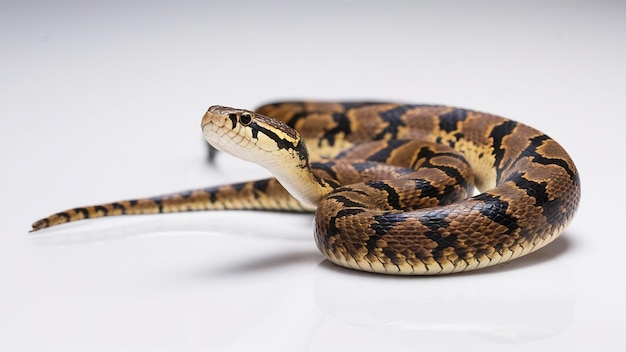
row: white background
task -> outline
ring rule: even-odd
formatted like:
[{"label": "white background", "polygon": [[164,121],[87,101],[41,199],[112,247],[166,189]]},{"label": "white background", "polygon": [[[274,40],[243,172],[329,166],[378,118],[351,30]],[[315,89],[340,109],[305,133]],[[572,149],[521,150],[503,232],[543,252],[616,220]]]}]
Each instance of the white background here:
[{"label": "white background", "polygon": [[[0,5],[0,351],[391,351],[395,350],[530,351],[626,351],[625,275],[624,172],[626,73],[626,2],[571,2],[539,1],[292,2],[135,2],[48,2],[14,1]],[[327,263],[314,246],[310,215],[239,212],[221,212],[116,218],[80,222],[28,235],[31,222],[52,212],[76,206],[263,177],[265,170],[220,154],[214,167],[205,162],[206,152],[199,126],[201,116],[212,103],[250,108],[280,98],[369,99],[450,104],[497,113],[534,126],[554,137],[571,153],[582,175],[583,199],[575,220],[559,240],[537,253],[511,263],[473,273],[431,278],[395,278],[344,270]]]}]

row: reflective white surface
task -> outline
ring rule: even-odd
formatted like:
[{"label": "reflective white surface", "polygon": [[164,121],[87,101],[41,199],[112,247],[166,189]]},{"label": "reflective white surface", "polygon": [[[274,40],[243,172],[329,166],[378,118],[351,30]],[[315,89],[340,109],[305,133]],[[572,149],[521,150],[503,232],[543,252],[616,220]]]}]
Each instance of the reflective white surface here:
[{"label": "reflective white surface", "polygon": [[[539,351],[572,350],[625,351],[626,327],[623,206],[624,99],[626,92],[626,2],[511,2],[507,1],[397,2],[171,2],[62,3],[18,1],[0,3],[0,215],[0,351],[375,351],[388,350]],[[427,278],[400,278],[354,272],[331,265],[314,248],[310,215],[239,212],[221,212],[115,218],[79,222],[28,235],[30,223],[47,214],[70,207],[263,177],[268,173],[255,166],[219,154],[215,165],[208,165],[199,126],[204,109],[213,104],[249,107],[280,98],[373,99],[450,104],[488,111],[520,120],[553,136],[570,152],[582,174],[583,196],[577,217],[559,240],[539,252],[507,264],[467,274]]]}]

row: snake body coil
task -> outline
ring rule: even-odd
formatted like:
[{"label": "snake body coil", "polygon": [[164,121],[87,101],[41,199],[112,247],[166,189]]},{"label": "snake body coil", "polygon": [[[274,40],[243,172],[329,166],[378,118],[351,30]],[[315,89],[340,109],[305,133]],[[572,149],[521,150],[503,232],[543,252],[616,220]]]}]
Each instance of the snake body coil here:
[{"label": "snake body coil", "polygon": [[[202,121],[203,134],[213,147],[265,166],[275,177],[270,179],[207,188],[161,196],[72,209],[52,215],[33,224],[35,230],[70,221],[101,216],[220,209],[263,209],[297,211],[315,211],[315,241],[321,252],[332,262],[353,269],[390,274],[441,274],[471,270],[498,264],[533,252],[556,239],[572,220],[580,198],[580,181],[575,165],[563,148],[548,136],[524,124],[490,114],[445,106],[380,103],[360,103],[287,102],[264,105],[255,112],[218,106],[210,107]],[[472,197],[474,185],[482,192]]]}]

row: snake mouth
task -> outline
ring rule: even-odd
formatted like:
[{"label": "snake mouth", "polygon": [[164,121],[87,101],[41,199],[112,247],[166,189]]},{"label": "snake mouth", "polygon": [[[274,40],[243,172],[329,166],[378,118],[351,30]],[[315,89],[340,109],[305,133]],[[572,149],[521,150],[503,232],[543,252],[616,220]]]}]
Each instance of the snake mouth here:
[{"label": "snake mouth", "polygon": [[202,130],[203,136],[208,143],[212,146],[221,151],[228,152],[234,147],[233,142],[232,136],[224,137],[229,134],[228,132],[233,130],[226,130],[224,127],[226,122],[221,119],[215,119],[215,116],[210,116],[208,112],[203,119],[201,126]]},{"label": "snake mouth", "polygon": [[211,124],[214,123],[217,117],[222,117],[222,118],[228,114],[227,109],[230,109],[223,106],[218,105],[214,105],[214,106],[209,107],[207,111],[204,115],[201,121],[201,127],[203,131],[205,130],[206,126]]},{"label": "snake mouth", "polygon": [[242,122],[241,117],[247,115],[250,117],[251,111],[216,105],[210,107],[204,115],[201,122],[201,127],[203,136],[208,143],[216,149],[236,156],[245,160],[252,161],[259,157],[263,157],[266,151],[259,145],[258,136],[254,133],[250,127]]},{"label": "snake mouth", "polygon": [[244,110],[217,105],[215,105],[210,107],[204,115],[201,121],[201,128],[206,139],[211,143],[211,140],[221,139],[225,135],[231,135],[230,138],[239,131],[235,128],[237,124],[232,120],[232,116],[239,114]]}]

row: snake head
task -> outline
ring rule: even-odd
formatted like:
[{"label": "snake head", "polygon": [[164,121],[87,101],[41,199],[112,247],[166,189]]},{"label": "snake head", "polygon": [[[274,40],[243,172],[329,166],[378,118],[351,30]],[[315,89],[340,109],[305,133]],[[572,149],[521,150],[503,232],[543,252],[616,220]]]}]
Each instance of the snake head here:
[{"label": "snake head", "polygon": [[309,157],[306,147],[297,131],[281,121],[248,110],[219,106],[211,106],[203,116],[201,125],[205,139],[215,148],[247,161],[253,162],[267,169],[290,194],[307,207],[314,209],[322,194],[316,185],[314,175],[310,172]]},{"label": "snake head", "polygon": [[299,159],[300,163],[308,162],[304,145],[301,140],[299,134],[292,128],[282,122],[248,110],[215,105],[210,107],[202,118],[201,126],[205,139],[215,148],[245,160],[251,161],[264,166],[268,163],[283,163],[289,160]]}]

